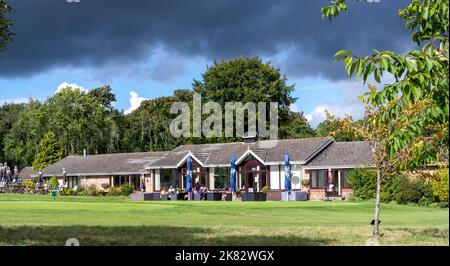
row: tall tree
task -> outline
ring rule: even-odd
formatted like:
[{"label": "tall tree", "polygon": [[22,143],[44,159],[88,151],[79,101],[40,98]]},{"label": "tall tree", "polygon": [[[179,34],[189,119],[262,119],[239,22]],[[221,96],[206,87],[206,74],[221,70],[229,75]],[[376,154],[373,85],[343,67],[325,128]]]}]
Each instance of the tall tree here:
[{"label": "tall tree", "polygon": [[14,35],[12,31],[11,30],[12,24],[13,26],[12,20],[7,18],[7,14],[11,12],[12,8],[11,7],[7,2],[6,0],[0,0],[0,51],[1,51],[6,48],[7,43],[11,41],[12,40]]},{"label": "tall tree", "polygon": [[4,162],[6,160],[6,156],[4,154],[4,144],[6,135],[8,134],[11,129],[13,125],[18,119],[20,113],[24,110],[26,105],[24,104],[17,104],[11,103],[9,104],[5,104],[0,106],[0,162]]},{"label": "tall tree", "polygon": [[98,99],[80,90],[70,88],[66,88],[56,94],[47,100],[45,107],[48,118],[46,128],[53,131],[58,138],[66,154],[81,154],[85,148],[90,153],[107,153],[116,151],[115,141],[118,137],[117,126],[111,116]]},{"label": "tall tree", "polygon": [[35,158],[32,164],[34,172],[40,170],[38,169],[43,169],[48,166],[62,159],[63,154],[63,150],[58,140],[53,132],[49,131],[44,136],[37,147]]},{"label": "tall tree", "polygon": [[[398,15],[405,21],[406,28],[412,32],[411,40],[418,44],[419,48],[403,54],[397,54],[391,51],[382,51],[374,50],[373,54],[366,56],[356,56],[346,49],[336,52],[336,61],[344,60],[347,72],[350,77],[354,75],[365,82],[372,76],[380,84],[382,75],[388,73],[395,77],[395,82],[383,85],[381,89],[371,87],[370,91],[363,96],[363,101],[373,109],[372,125],[378,125],[385,130],[385,137],[380,140],[380,151],[387,156],[379,162],[394,161],[397,168],[413,168],[434,162],[439,159],[439,151],[444,148],[439,144],[448,144],[448,133],[443,133],[441,129],[448,126],[449,108],[449,55],[448,51],[449,13],[449,3],[445,0],[412,0],[405,9],[398,11]],[[322,15],[331,20],[342,12],[348,10],[347,0],[333,0],[330,5],[322,8]],[[380,191],[378,183],[375,217],[374,235],[379,235],[379,197]],[[403,158],[399,155],[410,155],[413,159]],[[379,170],[379,179],[383,173]],[[435,132],[430,134],[428,130]]]},{"label": "tall tree", "polygon": [[188,140],[181,138],[174,138],[170,132],[170,126],[171,120],[175,117],[170,112],[171,105],[176,102],[183,102],[192,103],[192,91],[186,90],[175,90],[174,96],[160,97],[155,99],[143,101],[138,109],[127,115],[122,119],[121,130],[121,146],[122,150],[135,152],[140,151],[153,151],[170,150],[181,144],[185,144]]},{"label": "tall tree", "polygon": [[[358,136],[357,136],[351,132],[346,132],[337,128],[336,127],[328,118],[320,123],[319,124],[316,128],[315,131],[317,136],[324,137],[332,137],[337,141],[355,141],[362,140],[362,137]],[[362,123],[362,120],[359,120],[358,123]]]},{"label": "tall tree", "polygon": [[93,89],[88,91],[88,96],[92,96],[93,98],[98,100],[101,105],[102,106],[107,110],[110,112],[113,112],[113,108],[114,109],[112,104],[116,101],[116,96],[112,92],[110,85],[105,85],[105,86]]},{"label": "tall tree", "polygon": [[36,100],[30,100],[30,101],[22,112],[20,112],[17,119],[5,137],[4,144],[4,153],[6,160],[10,163],[22,166],[30,166],[34,158],[36,147],[46,131],[45,127],[46,115],[43,104]]},{"label": "tall tree", "polygon": [[316,136],[316,133],[312,127],[310,126],[302,112],[289,111],[287,116],[287,120],[280,123],[279,130],[279,135],[285,138],[303,138],[312,137]]},{"label": "tall tree", "polygon": [[[289,106],[295,102],[296,98],[291,95],[294,90],[294,85],[288,85],[286,76],[281,74],[279,69],[272,66],[270,62],[264,63],[259,57],[241,57],[227,61],[214,62],[212,66],[208,66],[206,70],[202,75],[202,80],[194,80],[193,85],[193,91],[201,95],[204,101],[214,101],[220,103],[223,109],[226,102],[252,102],[256,103],[261,102],[274,102],[278,103],[279,120],[279,129],[284,129],[279,131],[279,138],[286,138],[292,136],[294,129],[288,129],[290,120],[298,123],[296,130],[303,128],[304,132],[296,133],[295,136],[303,135],[307,135],[311,132],[304,118],[298,119],[300,114],[289,111]],[[242,136],[235,136],[239,138]]]}]

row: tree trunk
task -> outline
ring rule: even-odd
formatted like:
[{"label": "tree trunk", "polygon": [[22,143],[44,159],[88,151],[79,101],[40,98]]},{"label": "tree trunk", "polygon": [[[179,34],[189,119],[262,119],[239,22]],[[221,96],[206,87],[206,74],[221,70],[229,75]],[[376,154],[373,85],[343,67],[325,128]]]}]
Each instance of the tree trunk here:
[{"label": "tree trunk", "polygon": [[374,223],[373,234],[374,236],[378,236],[380,235],[379,224],[379,216],[380,208],[381,188],[381,172],[379,168],[377,171],[377,186],[376,193],[375,212]]}]

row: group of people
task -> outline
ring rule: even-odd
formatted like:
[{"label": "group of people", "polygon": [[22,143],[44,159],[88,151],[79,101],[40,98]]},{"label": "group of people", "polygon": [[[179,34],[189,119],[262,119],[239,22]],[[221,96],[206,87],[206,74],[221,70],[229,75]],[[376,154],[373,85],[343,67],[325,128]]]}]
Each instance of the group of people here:
[{"label": "group of people", "polygon": [[[177,197],[178,192],[171,186],[167,189],[165,186],[160,192],[160,195],[162,199],[173,200],[173,197]],[[200,201],[201,200],[206,200],[206,196],[207,188],[203,186],[196,186],[194,190],[193,188],[193,194],[199,194]],[[187,192],[186,195],[185,194],[184,199],[188,199],[189,195]]]},{"label": "group of people", "polygon": [[19,176],[19,171],[17,166],[15,166],[13,170],[11,170],[11,166],[10,168],[6,162],[4,164],[0,164],[0,181],[3,182],[9,183],[10,182],[17,183],[20,181]]}]

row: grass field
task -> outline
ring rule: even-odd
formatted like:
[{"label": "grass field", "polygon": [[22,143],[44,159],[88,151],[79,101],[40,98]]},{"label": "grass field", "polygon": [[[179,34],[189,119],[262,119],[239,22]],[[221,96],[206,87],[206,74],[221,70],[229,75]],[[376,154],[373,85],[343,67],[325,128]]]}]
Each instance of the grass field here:
[{"label": "grass field", "polygon": [[[54,201],[50,196],[34,195],[14,195],[0,194],[0,245],[64,245],[66,240],[73,237],[78,239],[81,245],[364,245],[366,240],[372,236],[370,222],[373,217],[373,202],[191,202],[163,201],[132,202],[126,197],[59,197]],[[443,209],[385,204],[381,210],[381,228],[383,235],[380,239],[381,245],[449,245],[449,209]]]}]

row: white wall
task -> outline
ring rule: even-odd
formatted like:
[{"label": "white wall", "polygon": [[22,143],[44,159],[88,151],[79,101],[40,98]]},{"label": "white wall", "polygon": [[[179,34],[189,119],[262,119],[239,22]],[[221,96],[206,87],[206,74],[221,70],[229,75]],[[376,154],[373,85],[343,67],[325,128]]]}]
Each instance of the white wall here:
[{"label": "white wall", "polygon": [[291,179],[292,183],[292,189],[301,189],[301,180],[302,176],[301,171],[302,173],[300,165],[291,165],[291,171],[292,175]]},{"label": "white wall", "polygon": [[155,169],[155,190],[159,190],[161,189],[160,184],[160,169]]},{"label": "white wall", "polygon": [[270,189],[280,189],[280,182],[279,177],[278,166],[276,165],[274,166],[270,166]]},{"label": "white wall", "polygon": [[215,189],[214,176],[214,168],[212,167],[207,169],[209,169],[209,188],[210,190],[214,190]]}]

